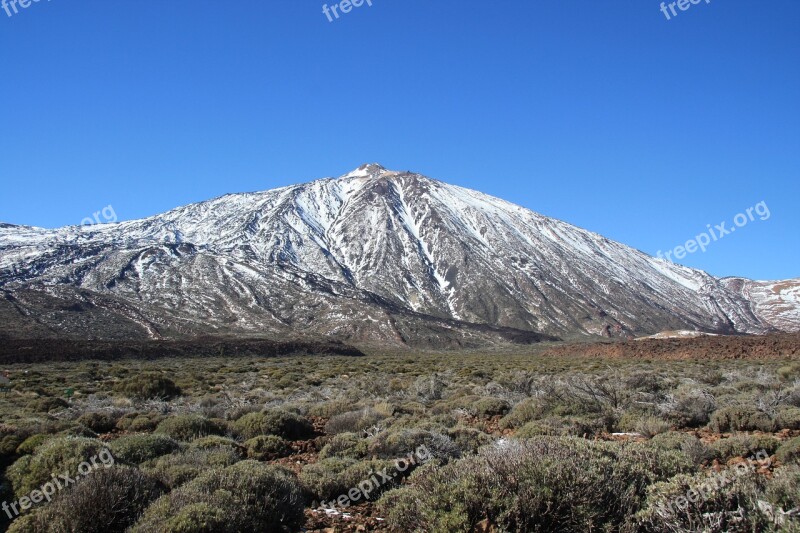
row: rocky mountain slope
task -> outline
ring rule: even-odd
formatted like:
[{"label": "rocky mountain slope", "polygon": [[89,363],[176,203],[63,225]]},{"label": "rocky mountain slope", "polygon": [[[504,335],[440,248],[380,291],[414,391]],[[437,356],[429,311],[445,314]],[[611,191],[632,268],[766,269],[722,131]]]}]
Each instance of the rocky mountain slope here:
[{"label": "rocky mountain slope", "polygon": [[699,330],[718,333],[761,333],[778,330],[797,331],[800,326],[799,280],[767,283],[734,278],[718,279],[704,272],[669,263],[598,235],[487,195],[408,172],[393,172],[373,163],[343,176],[257,193],[232,194],[141,220],[52,230],[0,224],[0,319],[20,337],[67,336],[92,339],[183,338],[205,334],[242,334],[272,337],[326,337],[348,342],[456,347],[508,342],[525,342],[590,335],[639,336],[666,330]]}]

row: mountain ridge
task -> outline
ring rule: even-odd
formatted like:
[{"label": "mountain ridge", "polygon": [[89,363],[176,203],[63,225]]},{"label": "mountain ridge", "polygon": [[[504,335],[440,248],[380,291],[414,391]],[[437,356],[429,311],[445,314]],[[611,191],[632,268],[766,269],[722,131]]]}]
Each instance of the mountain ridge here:
[{"label": "mountain ridge", "polygon": [[[594,335],[632,337],[672,330],[695,330],[727,334],[798,330],[800,326],[800,280],[761,281],[719,277],[661,260],[595,233],[491,196],[412,173],[387,170],[379,164],[366,164],[344,175],[260,192],[235,193],[181,207],[144,219],[94,226],[73,226],[51,230],[0,224],[0,316],[16,313],[58,333],[109,338],[137,333],[152,338],[181,338],[202,333],[324,337],[349,342],[456,347],[509,342],[508,336],[529,342]],[[129,321],[117,328],[105,324],[104,313]],[[82,318],[51,310],[79,306]]]}]

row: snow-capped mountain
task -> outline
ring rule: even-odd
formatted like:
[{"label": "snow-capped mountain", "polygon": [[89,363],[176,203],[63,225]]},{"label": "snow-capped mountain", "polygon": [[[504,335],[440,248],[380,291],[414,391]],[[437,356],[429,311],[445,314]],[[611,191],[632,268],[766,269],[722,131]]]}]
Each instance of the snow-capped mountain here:
[{"label": "snow-capped mountain", "polygon": [[394,172],[372,163],[345,175],[257,193],[233,194],[180,208],[143,220],[51,230],[0,224],[0,287],[5,297],[0,306],[0,319],[13,324],[16,336],[69,335],[86,338],[183,337],[206,333],[276,336],[327,336],[350,342],[425,345],[477,345],[506,341],[525,342],[582,335],[645,335],[667,330],[699,330],[718,333],[760,333],[775,330],[798,330],[800,322],[799,280],[769,283],[716,278],[704,272],[669,263],[603,237],[490,196],[408,172]]}]

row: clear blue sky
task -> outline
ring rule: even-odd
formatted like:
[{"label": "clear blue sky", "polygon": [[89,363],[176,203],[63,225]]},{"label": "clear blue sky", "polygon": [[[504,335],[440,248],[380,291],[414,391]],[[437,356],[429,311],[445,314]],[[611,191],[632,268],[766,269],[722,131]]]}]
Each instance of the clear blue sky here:
[{"label": "clear blue sky", "polygon": [[771,279],[800,276],[800,30],[800,2],[793,0],[705,0],[667,21],[656,0],[375,0],[329,23],[318,0],[167,0],[43,0],[9,18],[0,10],[0,221],[49,227],[76,223],[110,203],[120,219],[138,218],[230,192],[262,190],[346,172],[372,160],[392,169],[409,170],[492,194],[600,233],[653,254],[675,247],[707,228],[765,200],[772,218],[757,220],[681,262],[716,274]]}]

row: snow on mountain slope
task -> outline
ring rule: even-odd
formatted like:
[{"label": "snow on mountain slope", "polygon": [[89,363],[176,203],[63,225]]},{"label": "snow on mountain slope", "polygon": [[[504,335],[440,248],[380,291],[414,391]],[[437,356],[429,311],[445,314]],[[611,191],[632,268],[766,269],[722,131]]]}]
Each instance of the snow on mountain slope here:
[{"label": "snow on mountain slope", "polygon": [[[513,337],[536,341],[524,332],[540,332],[561,337],[580,335],[645,335],[667,330],[698,330],[721,333],[760,333],[775,329],[797,330],[800,322],[797,285],[762,285],[745,279],[739,284],[654,258],[598,235],[487,195],[408,172],[393,172],[373,163],[343,176],[257,193],[233,194],[179,208],[150,218],[113,224],[52,230],[0,224],[0,288],[20,315],[52,331],[68,330],[77,335],[107,335],[92,326],[106,312],[150,336],[186,336],[200,332],[325,335],[352,341],[398,344],[419,343],[458,345],[501,341]],[[49,309],[62,303],[77,302],[93,310],[83,322]]]},{"label": "snow on mountain slope", "polygon": [[786,331],[797,331],[800,323],[800,278],[778,281],[755,281],[742,278],[726,278],[722,281],[728,289],[741,295],[743,299],[750,302],[754,313],[767,325],[777,330]]}]

